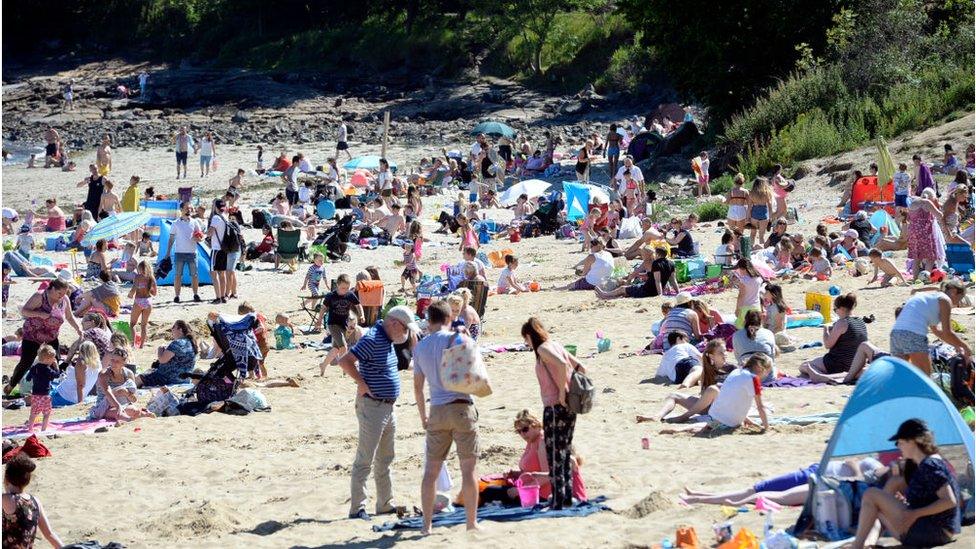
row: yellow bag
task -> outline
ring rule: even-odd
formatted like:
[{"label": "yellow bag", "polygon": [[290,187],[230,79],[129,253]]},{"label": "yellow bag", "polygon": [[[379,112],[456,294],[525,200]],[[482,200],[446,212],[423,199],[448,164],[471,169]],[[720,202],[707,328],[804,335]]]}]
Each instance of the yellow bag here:
[{"label": "yellow bag", "polygon": [[741,528],[732,539],[719,545],[717,549],[760,549],[760,543],[756,535],[746,528]]},{"label": "yellow bag", "polygon": [[829,324],[831,322],[832,302],[832,297],[826,294],[815,292],[807,292],[805,295],[805,309],[819,312],[823,317],[824,324]]}]

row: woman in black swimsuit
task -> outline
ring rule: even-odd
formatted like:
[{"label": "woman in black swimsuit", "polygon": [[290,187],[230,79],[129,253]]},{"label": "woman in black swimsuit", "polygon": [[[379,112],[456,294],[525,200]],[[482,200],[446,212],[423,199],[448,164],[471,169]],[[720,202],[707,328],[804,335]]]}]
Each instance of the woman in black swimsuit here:
[{"label": "woman in black swimsuit", "polygon": [[592,146],[591,141],[587,140],[580,150],[577,156],[577,162],[575,168],[578,181],[588,181],[590,156],[589,150]]}]

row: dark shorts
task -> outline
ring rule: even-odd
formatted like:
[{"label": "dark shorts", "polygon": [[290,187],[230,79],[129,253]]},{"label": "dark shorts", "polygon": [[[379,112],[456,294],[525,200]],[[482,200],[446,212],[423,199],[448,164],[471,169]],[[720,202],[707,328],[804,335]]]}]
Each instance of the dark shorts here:
[{"label": "dark shorts", "polygon": [[348,145],[346,141],[339,141],[336,146],[336,150],[346,150],[348,149]]},{"label": "dark shorts", "polygon": [[644,298],[652,296],[651,292],[646,288],[645,284],[638,285],[633,285],[625,287],[626,296],[632,298]]},{"label": "dark shorts", "polygon": [[285,189],[286,198],[290,205],[294,205],[299,203],[299,194],[297,190],[293,191],[291,190]]},{"label": "dark shorts", "polygon": [[913,547],[928,547],[944,545],[950,543],[954,537],[952,533],[938,526],[926,517],[923,517],[918,519],[900,539],[903,545]]},{"label": "dark shorts", "polygon": [[382,197],[391,197],[392,195],[392,189],[387,188],[389,189],[382,189],[380,193]]},{"label": "dark shorts", "polygon": [[579,278],[570,288],[570,290],[593,290],[595,287],[591,284],[587,282],[585,278]]},{"label": "dark shorts", "polygon": [[805,468],[797,470],[772,478],[762,480],[755,484],[753,488],[756,493],[763,492],[781,492],[799,486],[807,484],[811,474],[816,473],[820,465],[813,464]]},{"label": "dark shorts", "polygon": [[46,156],[54,156],[57,152],[57,144],[55,143],[48,143],[45,148]]},{"label": "dark shorts", "polygon": [[176,158],[178,165],[186,165],[188,157],[188,151],[178,151],[174,154],[176,154]]},{"label": "dark shorts", "polygon": [[688,357],[681,360],[675,365],[675,382],[679,383],[683,382],[690,372],[696,367],[700,365],[699,361],[692,357]]},{"label": "dark shorts", "polygon": [[211,257],[212,267],[211,267],[214,272],[227,271],[227,253],[222,250],[216,250],[211,252]]},{"label": "dark shorts", "polygon": [[906,193],[905,195],[895,194],[894,197],[894,202],[896,207],[904,208],[908,208],[908,196]]},{"label": "dark shorts", "polygon": [[417,282],[420,277],[420,273],[419,269],[406,267],[402,273],[401,278],[409,280],[413,282]]}]

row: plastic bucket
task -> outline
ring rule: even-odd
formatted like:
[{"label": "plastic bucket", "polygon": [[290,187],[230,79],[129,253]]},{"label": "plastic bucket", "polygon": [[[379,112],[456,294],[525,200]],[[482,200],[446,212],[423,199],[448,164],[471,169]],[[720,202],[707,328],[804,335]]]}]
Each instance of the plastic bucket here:
[{"label": "plastic bucket", "polygon": [[531,508],[538,504],[540,499],[540,487],[536,484],[530,485],[524,484],[520,482],[517,487],[518,495],[519,493],[520,503],[523,508]]}]

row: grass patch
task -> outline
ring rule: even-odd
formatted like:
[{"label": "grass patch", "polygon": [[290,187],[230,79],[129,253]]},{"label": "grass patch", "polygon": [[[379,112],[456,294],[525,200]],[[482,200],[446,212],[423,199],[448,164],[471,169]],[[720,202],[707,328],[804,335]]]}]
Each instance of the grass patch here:
[{"label": "grass patch", "polygon": [[695,207],[694,211],[698,216],[700,222],[708,222],[727,219],[728,207],[724,202],[705,202]]}]

